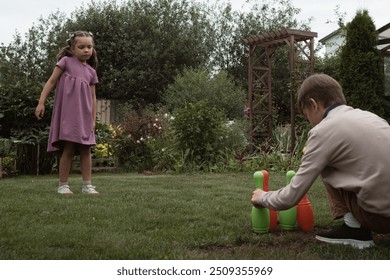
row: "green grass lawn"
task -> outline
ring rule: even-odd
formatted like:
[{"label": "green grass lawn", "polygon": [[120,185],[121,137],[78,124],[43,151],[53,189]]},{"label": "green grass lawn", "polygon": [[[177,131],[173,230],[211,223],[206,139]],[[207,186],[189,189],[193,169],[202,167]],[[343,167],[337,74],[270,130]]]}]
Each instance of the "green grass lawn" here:
[{"label": "green grass lawn", "polygon": [[[151,176],[140,174],[114,173],[97,173],[92,176],[100,196],[90,196],[81,194],[81,175],[75,174],[70,177],[70,185],[75,195],[68,197],[56,194],[58,176],[23,176],[12,178],[4,178],[0,180],[0,259],[7,260],[33,259],[37,260],[60,259],[64,260],[73,259],[131,260],[194,259],[266,259],[287,260],[328,259],[388,259],[390,250],[390,235],[374,235],[376,247],[364,250],[359,250],[348,246],[327,244],[316,241],[314,237],[316,232],[340,223],[331,219],[324,189],[319,181],[310,189],[308,196],[313,206],[315,218],[315,229],[311,232],[305,233],[298,230],[290,231],[282,231],[278,229],[266,234],[255,234],[251,227],[251,207],[250,200],[254,184],[252,178],[253,173],[201,174],[167,174]],[[270,189],[280,188],[286,180],[283,173],[270,173]]]}]

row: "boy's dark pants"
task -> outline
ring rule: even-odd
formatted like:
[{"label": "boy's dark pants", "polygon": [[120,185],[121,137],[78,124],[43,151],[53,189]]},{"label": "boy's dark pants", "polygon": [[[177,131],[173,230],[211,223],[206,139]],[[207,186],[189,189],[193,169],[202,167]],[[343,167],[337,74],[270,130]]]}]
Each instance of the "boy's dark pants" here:
[{"label": "boy's dark pants", "polygon": [[343,190],[333,188],[331,185],[324,183],[326,188],[331,209],[333,218],[336,219],[343,217],[346,213],[351,212],[355,219],[359,221],[360,224],[374,232],[379,233],[390,233],[390,218],[377,215],[366,211],[359,206],[355,193],[343,191]]}]

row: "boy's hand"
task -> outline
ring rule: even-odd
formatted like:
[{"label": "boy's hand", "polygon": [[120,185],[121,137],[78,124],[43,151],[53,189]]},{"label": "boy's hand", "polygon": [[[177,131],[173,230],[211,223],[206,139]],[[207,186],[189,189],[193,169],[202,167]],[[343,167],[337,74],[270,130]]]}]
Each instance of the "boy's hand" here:
[{"label": "boy's hand", "polygon": [[251,202],[252,203],[254,207],[259,208],[263,208],[263,206],[259,206],[259,202],[260,202],[262,198],[264,193],[266,193],[261,189],[256,189],[254,192],[253,190]]}]

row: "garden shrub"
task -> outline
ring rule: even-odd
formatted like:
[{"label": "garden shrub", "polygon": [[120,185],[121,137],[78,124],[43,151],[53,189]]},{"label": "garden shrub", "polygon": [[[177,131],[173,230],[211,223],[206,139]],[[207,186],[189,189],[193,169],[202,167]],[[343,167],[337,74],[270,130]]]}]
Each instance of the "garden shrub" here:
[{"label": "garden shrub", "polygon": [[96,141],[96,145],[92,149],[92,159],[100,159],[96,163],[97,166],[115,166],[115,160],[113,152],[113,144],[114,130],[112,125],[109,125],[98,122],[96,122],[95,135]]},{"label": "garden shrub", "polygon": [[120,165],[127,171],[141,171],[154,169],[153,156],[151,146],[147,144],[162,133],[164,118],[150,110],[146,110],[138,112],[131,110],[133,111],[124,112],[121,123],[114,127],[114,138],[115,140],[113,145],[114,151]]},{"label": "garden shrub", "polygon": [[215,107],[211,107],[204,101],[200,101],[196,103],[188,103],[185,107],[178,110],[172,123],[175,131],[175,136],[178,142],[180,150],[188,156],[188,160],[193,161],[199,165],[215,163],[219,155],[224,152],[223,142],[223,138],[225,134],[225,130],[223,125],[225,121],[225,117],[222,111]]}]

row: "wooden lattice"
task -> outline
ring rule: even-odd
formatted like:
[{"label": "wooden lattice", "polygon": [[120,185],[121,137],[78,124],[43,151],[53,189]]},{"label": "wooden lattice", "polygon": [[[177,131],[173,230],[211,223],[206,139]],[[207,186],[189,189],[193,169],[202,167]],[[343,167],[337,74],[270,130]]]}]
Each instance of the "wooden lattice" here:
[{"label": "wooden lattice", "polygon": [[[297,88],[302,79],[314,72],[314,37],[317,37],[317,33],[290,29],[283,29],[258,35],[250,36],[243,40],[249,47],[248,80],[248,96],[249,118],[249,139],[252,149],[258,145],[268,137],[272,137],[272,58],[275,51],[279,46],[287,45],[289,48],[290,59],[289,60],[289,68],[292,88]],[[290,96],[291,124],[291,152],[295,145],[295,108],[296,104],[295,99],[295,91],[291,89]]]}]

